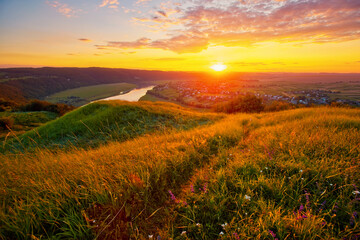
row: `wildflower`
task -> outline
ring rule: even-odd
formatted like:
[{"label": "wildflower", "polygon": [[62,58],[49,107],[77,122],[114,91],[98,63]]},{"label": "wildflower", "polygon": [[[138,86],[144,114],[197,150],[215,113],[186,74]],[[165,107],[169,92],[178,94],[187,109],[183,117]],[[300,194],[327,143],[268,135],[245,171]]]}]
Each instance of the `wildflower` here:
[{"label": "wildflower", "polygon": [[298,171],[301,173],[304,171],[301,169]]},{"label": "wildflower", "polygon": [[266,170],[268,170],[268,167],[265,167]]},{"label": "wildflower", "polygon": [[353,212],[352,216],[350,218],[350,226],[353,227],[355,222],[355,219],[358,215],[356,211],[354,212]]},{"label": "wildflower", "polygon": [[196,226],[199,227],[202,225],[200,223],[196,223]]},{"label": "wildflower", "polygon": [[221,231],[219,234],[220,235],[224,235],[224,232]]},{"label": "wildflower", "polygon": [[274,239],[276,236],[276,234],[271,230],[269,230],[269,232],[272,236]]},{"label": "wildflower", "polygon": [[260,170],[260,173],[262,173],[262,170]]},{"label": "wildflower", "polygon": [[326,199],[323,203],[322,202],[318,210],[316,211],[318,212],[322,211],[326,203]]},{"label": "wildflower", "polygon": [[152,239],[153,237],[153,235],[148,235],[149,239]]},{"label": "wildflower", "polygon": [[301,180],[304,180],[304,178],[301,178]]},{"label": "wildflower", "polygon": [[245,199],[250,201],[251,199],[251,197],[247,195],[244,196]]},{"label": "wildflower", "polygon": [[224,230],[228,224],[226,223],[222,224],[221,225]]},{"label": "wildflower", "polygon": [[195,193],[194,186],[192,184],[190,187],[192,193]]},{"label": "wildflower", "polygon": [[236,239],[240,239],[237,233],[233,233],[233,234]]},{"label": "wildflower", "polygon": [[178,201],[175,196],[172,192],[173,191],[168,190],[170,191],[168,191],[170,195],[172,200],[177,203],[178,203]]},{"label": "wildflower", "polygon": [[205,183],[203,187],[203,190],[205,194],[207,191],[207,183]]},{"label": "wildflower", "polygon": [[182,234],[182,236],[186,234],[186,231],[182,231],[181,236]]},{"label": "wildflower", "polygon": [[246,211],[245,215],[247,216],[248,214]]},{"label": "wildflower", "polygon": [[302,203],[299,209],[299,211],[303,211],[304,209],[304,205],[303,207]]},{"label": "wildflower", "polygon": [[331,184],[330,182],[330,186],[333,186],[332,182]]},{"label": "wildflower", "polygon": [[291,179],[291,177],[288,177],[288,179]]},{"label": "wildflower", "polygon": [[355,194],[353,195],[360,194],[360,191],[354,191],[351,193]]}]

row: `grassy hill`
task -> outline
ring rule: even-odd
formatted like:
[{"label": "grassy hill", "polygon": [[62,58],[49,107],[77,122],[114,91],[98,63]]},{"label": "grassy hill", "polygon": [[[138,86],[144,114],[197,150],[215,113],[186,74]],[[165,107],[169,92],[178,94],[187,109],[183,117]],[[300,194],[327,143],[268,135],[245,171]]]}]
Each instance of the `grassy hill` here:
[{"label": "grassy hill", "polygon": [[57,119],[2,144],[0,151],[22,151],[37,148],[43,148],[83,147],[87,148],[97,146],[108,141],[123,141],[137,136],[156,131],[169,131],[173,129],[188,129],[199,125],[209,123],[217,118],[221,115],[209,114],[202,114],[188,110],[177,105],[173,104],[143,102],[133,103],[118,101],[100,101],[80,108],[67,114],[61,118]]},{"label": "grassy hill", "polygon": [[[174,127],[174,115],[193,122],[203,119],[217,119],[214,124],[201,126],[185,131],[156,132],[143,136],[132,130],[139,137],[121,142],[111,141],[107,144],[93,149],[74,149],[54,152],[43,149],[30,153],[0,155],[0,238],[8,239],[212,239],[355,239],[359,235],[360,187],[360,113],[359,109],[319,108],[299,109],[281,112],[260,114],[214,115],[195,113],[167,104],[133,103],[101,103],[85,106],[38,129],[39,134],[47,133],[50,142],[60,137],[61,130],[76,131],[84,135],[89,127],[95,135],[87,135],[89,139],[101,136],[101,131],[108,131],[98,121],[111,117],[122,120],[114,113],[126,109],[128,121],[137,126],[137,120],[154,119],[153,111],[157,111],[153,126],[160,123]],[[86,126],[80,122],[75,118],[82,119]],[[138,124],[137,130],[146,125]]]}]

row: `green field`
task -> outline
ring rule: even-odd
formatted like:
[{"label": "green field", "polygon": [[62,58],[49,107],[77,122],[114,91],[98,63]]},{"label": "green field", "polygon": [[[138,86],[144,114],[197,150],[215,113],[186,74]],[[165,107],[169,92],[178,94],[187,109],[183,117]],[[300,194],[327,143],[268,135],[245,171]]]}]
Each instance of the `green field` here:
[{"label": "green field", "polygon": [[11,138],[21,134],[34,128],[42,125],[47,122],[48,122],[57,118],[58,116],[56,113],[43,111],[41,112],[0,112],[0,118],[5,117],[13,119],[13,125],[11,128],[11,133],[7,130],[0,130],[0,141],[1,141],[7,136]]},{"label": "green field", "polygon": [[54,103],[59,103],[57,102],[65,103],[76,106],[80,106],[88,103],[92,101],[100,99],[109,97],[120,94],[122,92],[129,91],[135,88],[136,86],[135,84],[123,83],[117,83],[115,84],[103,84],[91,86],[77,88],[64,91],[56,93],[45,98],[45,100]]},{"label": "green field", "polygon": [[[38,150],[29,152],[22,150],[15,154],[0,154],[0,239],[200,239],[325,239],[356,239],[360,232],[360,166],[360,109],[352,109],[323,107],[298,109],[279,112],[255,114],[234,114],[230,115],[201,113],[167,103],[152,103],[148,102],[130,103],[114,101],[91,104],[69,113],[57,120],[46,124],[31,133],[19,137],[25,145],[27,137],[35,138],[35,142],[46,136],[50,144],[69,134],[57,134],[62,131],[74,131],[73,137],[93,141],[100,138],[103,145],[85,149],[80,147],[53,151],[40,145]],[[119,122],[119,128],[109,132],[127,136],[122,140],[110,138],[104,139],[101,133]],[[139,132],[138,124],[152,130]],[[121,133],[120,129],[135,129]],[[121,111],[118,116],[111,116]]]}]

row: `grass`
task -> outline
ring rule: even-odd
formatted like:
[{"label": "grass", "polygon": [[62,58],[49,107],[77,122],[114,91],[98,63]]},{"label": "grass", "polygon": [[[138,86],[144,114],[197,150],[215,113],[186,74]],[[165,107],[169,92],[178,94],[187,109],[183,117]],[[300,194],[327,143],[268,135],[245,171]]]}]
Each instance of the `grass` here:
[{"label": "grass", "polygon": [[212,114],[199,114],[173,104],[155,103],[133,103],[118,101],[103,101],[90,104],[80,108],[65,115],[65,116],[26,133],[7,142],[4,142],[1,151],[10,151],[15,152],[39,148],[52,148],[77,147],[87,148],[97,146],[108,141],[124,141],[134,137],[156,131],[169,131],[174,128],[177,129],[187,129],[210,122],[219,116]]},{"label": "grass", "polygon": [[42,125],[47,122],[48,122],[57,118],[58,116],[56,113],[43,111],[41,112],[0,112],[0,117],[9,117],[13,119],[14,120],[14,124],[11,130],[12,130],[12,135],[11,133],[10,135],[8,130],[4,130],[0,132],[0,141],[5,140],[3,139],[7,136],[12,138],[13,134],[19,135],[34,128]]},{"label": "grass", "polygon": [[[120,94],[122,92],[128,91],[133,89],[137,86],[135,84],[123,83],[117,83],[115,84],[103,84],[92,86],[83,87],[71,89],[56,93],[47,97],[46,100],[47,101],[55,103],[62,101],[68,101],[69,103],[73,103],[73,105],[78,106],[83,105],[92,101],[100,99],[109,97]],[[77,97],[76,101],[70,97]],[[79,98],[81,101],[78,102]]]},{"label": "grass", "polygon": [[[257,114],[219,115],[216,124],[200,126],[186,131],[157,132],[122,142],[112,142],[94,149],[76,149],[54,152],[43,149],[30,153],[0,155],[0,238],[8,239],[160,239],[204,239],[356,239],[360,229],[359,210],[359,176],[360,111],[356,109],[324,108],[300,109],[274,113]],[[173,111],[174,106],[163,103],[162,107]]]}]

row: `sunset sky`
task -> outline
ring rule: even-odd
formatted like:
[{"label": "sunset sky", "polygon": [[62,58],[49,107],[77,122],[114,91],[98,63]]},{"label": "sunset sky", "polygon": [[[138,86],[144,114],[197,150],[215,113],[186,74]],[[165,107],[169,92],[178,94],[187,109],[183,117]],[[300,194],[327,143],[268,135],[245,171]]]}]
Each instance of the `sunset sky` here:
[{"label": "sunset sky", "polygon": [[254,72],[360,72],[360,0],[354,0],[56,0],[0,0],[0,67],[34,66],[81,67],[101,67],[193,71],[211,71],[210,66],[221,63],[227,65],[227,71]]}]

